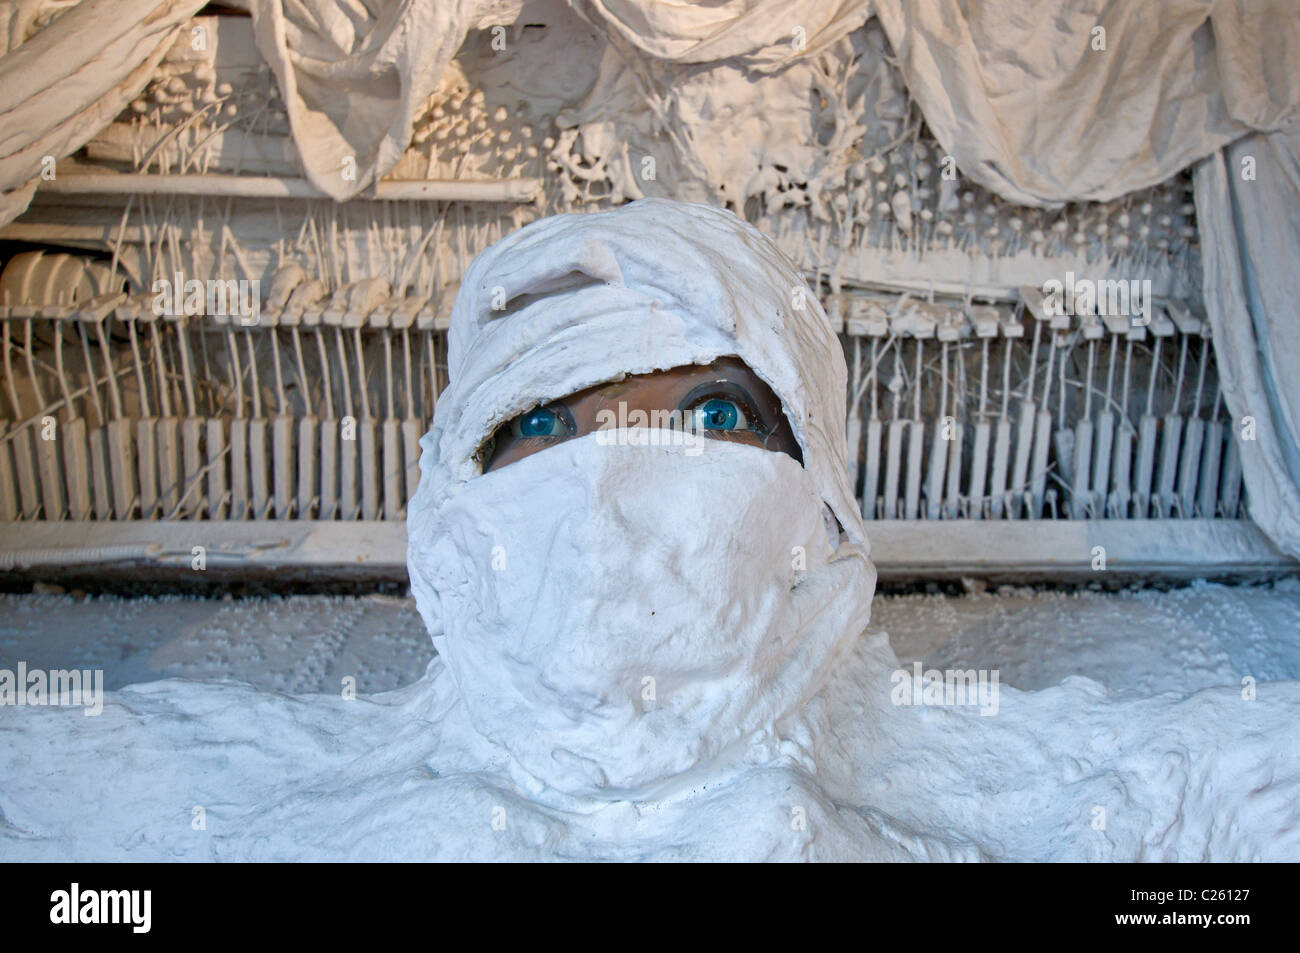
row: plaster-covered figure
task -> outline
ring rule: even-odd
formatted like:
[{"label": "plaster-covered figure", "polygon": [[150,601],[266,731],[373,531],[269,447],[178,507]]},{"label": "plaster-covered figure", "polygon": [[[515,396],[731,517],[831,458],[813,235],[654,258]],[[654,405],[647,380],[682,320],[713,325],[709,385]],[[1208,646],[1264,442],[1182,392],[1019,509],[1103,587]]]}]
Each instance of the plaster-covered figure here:
[{"label": "plaster-covered figure", "polygon": [[7,859],[801,859],[826,860],[1294,859],[1300,855],[1300,760],[1291,726],[1300,721],[1300,683],[1279,681],[1179,695],[1120,696],[1082,677],[1033,693],[982,681],[958,696],[900,666],[884,633],[865,633],[876,576],[845,464],[845,365],[836,334],[793,266],[761,234],[724,210],[646,199],[610,212],[549,218],[509,235],[470,266],[451,316],[448,384],[422,446],[421,481],[409,511],[409,567],[416,604],[439,652],[421,680],[378,696],[289,696],[238,685],[165,680],[110,693],[99,718],[54,708],[0,710],[0,857]]},{"label": "plaster-covered figure", "polygon": [[[517,783],[606,798],[644,797],[773,741],[772,725],[796,711],[820,688],[839,654],[865,628],[875,577],[846,469],[843,407],[846,373],[840,347],[823,312],[788,261],[763,237],[726,211],[646,199],[612,213],[557,217],[516,233],[480,256],[467,272],[449,330],[449,383],[424,444],[422,479],[408,515],[408,563],[418,607],[480,733],[509,752]],[[688,418],[685,430],[618,427],[637,411],[679,412]],[[621,402],[605,428],[576,428],[585,423]],[[541,450],[496,467],[528,440]],[[788,452],[772,452],[763,443],[778,431]],[[521,437],[521,422],[554,433]],[[621,401],[607,391],[619,381]]]}]

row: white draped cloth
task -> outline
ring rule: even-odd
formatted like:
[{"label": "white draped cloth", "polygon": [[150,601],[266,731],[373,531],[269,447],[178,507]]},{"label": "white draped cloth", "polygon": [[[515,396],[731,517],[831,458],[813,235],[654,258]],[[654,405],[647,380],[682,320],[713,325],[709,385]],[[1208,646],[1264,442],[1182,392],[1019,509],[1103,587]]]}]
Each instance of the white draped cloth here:
[{"label": "white draped cloth", "polygon": [[13,220],[26,209],[39,182],[46,156],[59,160],[76,151],[117,116],[144,89],[154,71],[187,20],[203,6],[202,0],[88,0],[74,4],[18,0],[0,4],[0,161],[0,225]]},{"label": "white draped cloth", "polygon": [[970,4],[957,0],[875,0],[875,11],[890,40],[909,88],[940,144],[954,157],[960,173],[1019,205],[1046,206],[1081,200],[1108,200],[1158,183],[1251,131],[1276,129],[1296,121],[1300,107],[1300,9],[1293,0],[1045,0]]},{"label": "white draped cloth", "polygon": [[[1195,172],[1196,200],[1203,238],[1205,304],[1212,326],[1220,375],[1225,383],[1224,396],[1234,419],[1234,434],[1241,448],[1243,472],[1250,495],[1250,515],[1284,551],[1300,555],[1300,375],[1295,364],[1300,353],[1300,272],[1294,265],[1300,245],[1300,134],[1271,133],[1247,136],[1201,163]],[[1255,439],[1241,439],[1252,432]]]},{"label": "white draped cloth", "polygon": [[[433,91],[443,71],[472,27],[514,21],[521,7],[519,0],[474,0],[410,2],[372,0],[232,0],[251,12],[258,49],[275,73],[307,179],[340,202],[354,196],[392,169],[410,141],[415,111]],[[26,210],[39,180],[44,156],[61,159],[77,150],[122,112],[143,89],[188,20],[204,7],[204,0],[7,0],[0,7],[0,225],[12,220]]]}]

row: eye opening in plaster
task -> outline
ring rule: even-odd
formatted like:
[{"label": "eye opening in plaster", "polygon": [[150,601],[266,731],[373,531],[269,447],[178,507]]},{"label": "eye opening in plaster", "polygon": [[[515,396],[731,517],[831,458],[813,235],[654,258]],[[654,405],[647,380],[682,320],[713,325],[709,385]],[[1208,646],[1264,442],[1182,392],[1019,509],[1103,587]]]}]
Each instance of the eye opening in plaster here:
[{"label": "eye opening in plaster", "polygon": [[[472,459],[480,475],[569,439],[612,427],[645,425],[638,422],[638,411],[661,421],[647,425],[680,428],[686,420],[693,432],[709,439],[729,440],[787,455],[806,468],[806,444],[786,403],[765,380],[737,355],[721,355],[710,362],[696,362],[634,374],[623,373],[560,396],[538,396],[526,402],[513,401],[485,425]],[[700,415],[716,401],[720,403],[707,418]],[[546,428],[546,420],[562,422],[563,427]]]}]

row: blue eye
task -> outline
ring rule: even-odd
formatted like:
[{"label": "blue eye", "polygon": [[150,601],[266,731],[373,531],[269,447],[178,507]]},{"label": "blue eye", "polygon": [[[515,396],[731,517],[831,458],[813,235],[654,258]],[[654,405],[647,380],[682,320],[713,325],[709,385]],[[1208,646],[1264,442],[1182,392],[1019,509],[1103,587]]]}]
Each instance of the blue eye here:
[{"label": "blue eye", "polygon": [[696,429],[731,431],[749,429],[749,420],[737,402],[726,398],[713,397],[702,402],[693,409],[694,421]]},{"label": "blue eye", "polygon": [[536,437],[567,436],[569,432],[564,420],[559,414],[545,407],[538,407],[515,418],[513,425],[516,436],[527,438]]}]

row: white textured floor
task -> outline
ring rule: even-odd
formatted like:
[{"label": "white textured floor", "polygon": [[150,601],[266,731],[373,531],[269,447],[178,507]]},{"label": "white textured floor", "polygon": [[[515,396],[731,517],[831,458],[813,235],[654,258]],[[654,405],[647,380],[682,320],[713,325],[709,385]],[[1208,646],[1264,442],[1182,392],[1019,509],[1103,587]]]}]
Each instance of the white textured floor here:
[{"label": "white textured floor", "polygon": [[[0,668],[104,668],[108,688],[176,676],[111,693],[99,718],[56,707],[0,709],[0,860],[340,860],[518,859],[1292,861],[1300,856],[1300,759],[1293,727],[1300,718],[1300,582],[1263,587],[1198,586],[1166,592],[1065,594],[1012,589],[959,597],[917,595],[877,599],[873,635],[858,641],[820,697],[786,725],[779,747],[760,737],[741,763],[720,762],[712,781],[653,802],[571,800],[512,783],[509,759],[474,729],[446,670],[435,662],[410,600],[380,596],[232,600],[79,598],[53,593],[0,597]],[[895,666],[917,659],[933,668],[998,669],[1003,687],[990,707],[899,703]],[[808,812],[806,826],[791,826],[791,804]],[[356,678],[356,699],[339,690],[348,675]]]},{"label": "white textured floor", "polygon": [[[1290,579],[1268,586],[1195,585],[1169,591],[1060,593],[1007,588],[968,596],[916,595],[877,597],[873,606],[872,629],[888,632],[894,649],[904,663],[919,659],[932,667],[999,669],[1003,684],[1033,690],[1049,687],[1070,675],[1086,675],[1113,690],[1149,694],[1239,684],[1245,675],[1261,681],[1300,679],[1300,581]],[[176,597],[136,598],[0,594],[0,668],[13,668],[20,659],[31,668],[103,668],[106,689],[168,677],[241,680],[262,688],[296,693],[337,691],[344,677],[355,677],[359,694],[382,692],[413,682],[422,675],[433,651],[410,599],[377,595],[358,597],[310,596],[229,600]]]}]

